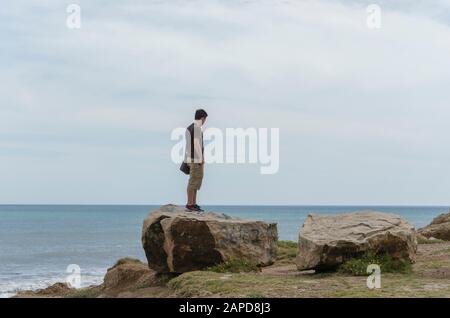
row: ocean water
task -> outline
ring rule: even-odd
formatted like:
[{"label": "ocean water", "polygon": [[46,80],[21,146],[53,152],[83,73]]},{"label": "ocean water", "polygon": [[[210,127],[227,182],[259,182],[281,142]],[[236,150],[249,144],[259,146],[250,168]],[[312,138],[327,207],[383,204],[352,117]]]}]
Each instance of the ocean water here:
[{"label": "ocean water", "polygon": [[[76,206],[38,205],[34,206],[8,205],[0,205],[0,297],[10,297],[20,290],[33,290],[46,287],[56,282],[64,281],[70,273],[66,270],[70,264],[77,264],[81,270],[81,287],[101,283],[105,272],[120,258],[126,256],[137,258],[145,261],[145,256],[141,246],[141,229],[144,218],[155,206]],[[221,212],[238,217],[278,222],[279,239],[296,241],[300,228],[309,212],[326,215],[363,210],[374,210],[398,214],[405,218],[417,227],[426,226],[437,215],[448,211],[450,207],[397,207],[343,206],[204,206],[209,210]]]}]

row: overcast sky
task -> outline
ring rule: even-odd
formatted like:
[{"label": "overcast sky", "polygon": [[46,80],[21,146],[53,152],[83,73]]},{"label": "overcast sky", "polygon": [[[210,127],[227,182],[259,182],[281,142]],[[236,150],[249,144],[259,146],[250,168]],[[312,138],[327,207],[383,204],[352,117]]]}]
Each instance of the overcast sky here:
[{"label": "overcast sky", "polygon": [[[170,159],[172,128],[188,126],[198,105],[204,107],[210,115],[207,127],[275,127],[280,129],[280,171],[274,175],[261,175],[259,165],[207,165],[204,187],[199,195],[200,204],[366,204],[450,205],[450,0],[431,1],[427,0],[378,1],[382,10],[381,29],[368,29],[366,6],[374,1],[252,1],[248,0],[198,1],[40,1],[16,0],[1,3],[0,10],[0,204],[24,203],[105,204],[143,204],[184,203],[186,178]],[[71,30],[66,27],[66,6],[71,3],[81,4],[81,29]]]}]

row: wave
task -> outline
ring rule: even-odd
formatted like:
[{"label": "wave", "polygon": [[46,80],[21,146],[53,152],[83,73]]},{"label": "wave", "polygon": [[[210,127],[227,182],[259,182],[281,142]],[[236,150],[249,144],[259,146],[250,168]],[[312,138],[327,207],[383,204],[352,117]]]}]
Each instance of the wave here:
[{"label": "wave", "polygon": [[[0,280],[0,298],[7,298],[15,296],[20,291],[34,291],[46,288],[56,283],[66,281],[66,275],[55,276],[51,277],[44,277],[41,275],[20,275],[20,278],[15,275],[8,278],[5,277]],[[106,269],[97,269],[81,275],[81,284],[80,288],[82,288],[103,283],[103,279],[106,272]]]}]

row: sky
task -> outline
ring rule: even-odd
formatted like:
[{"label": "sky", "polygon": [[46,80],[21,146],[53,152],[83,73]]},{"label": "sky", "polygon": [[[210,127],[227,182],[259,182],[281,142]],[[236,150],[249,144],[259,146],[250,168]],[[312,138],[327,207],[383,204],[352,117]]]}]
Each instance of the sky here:
[{"label": "sky", "polygon": [[[423,1],[417,0],[382,1],[280,0],[267,1],[239,0],[70,1],[52,0],[43,1],[15,0],[0,4],[0,204],[184,204],[187,178],[171,159],[171,130],[189,125],[197,108],[205,108],[209,115],[205,128],[280,128],[279,172],[272,175],[262,175],[258,164],[207,164],[199,202],[203,204],[364,205],[450,205],[450,0]],[[81,6],[81,29],[68,29],[66,7],[73,2]],[[367,28],[367,5],[377,3],[381,9],[381,28]]]}]

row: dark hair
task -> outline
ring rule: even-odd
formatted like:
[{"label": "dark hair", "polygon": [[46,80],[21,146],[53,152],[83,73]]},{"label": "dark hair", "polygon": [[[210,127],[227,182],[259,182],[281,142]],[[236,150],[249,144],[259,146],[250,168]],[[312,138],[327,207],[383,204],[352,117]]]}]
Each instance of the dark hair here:
[{"label": "dark hair", "polygon": [[206,118],[208,115],[205,110],[201,109],[197,109],[199,110],[196,110],[195,115],[195,120],[198,120],[204,117]]}]

